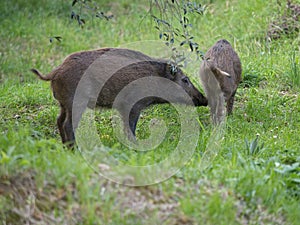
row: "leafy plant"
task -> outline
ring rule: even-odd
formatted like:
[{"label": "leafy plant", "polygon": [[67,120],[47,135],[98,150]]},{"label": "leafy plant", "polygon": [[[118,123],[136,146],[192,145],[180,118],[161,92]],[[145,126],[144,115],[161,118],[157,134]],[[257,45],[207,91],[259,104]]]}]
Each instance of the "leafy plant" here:
[{"label": "leafy plant", "polygon": [[247,154],[250,155],[254,156],[259,154],[263,152],[264,150],[264,143],[260,144],[258,143],[259,141],[259,135],[257,135],[255,139],[251,141],[250,141],[247,139],[245,139],[246,149]]},{"label": "leafy plant", "polygon": [[284,164],[277,162],[275,164],[276,168],[274,168],[274,171],[282,175],[283,176],[283,180],[282,181],[288,190],[288,191],[290,194],[291,195],[298,198],[299,200],[300,196],[300,162],[296,162],[292,164]]}]

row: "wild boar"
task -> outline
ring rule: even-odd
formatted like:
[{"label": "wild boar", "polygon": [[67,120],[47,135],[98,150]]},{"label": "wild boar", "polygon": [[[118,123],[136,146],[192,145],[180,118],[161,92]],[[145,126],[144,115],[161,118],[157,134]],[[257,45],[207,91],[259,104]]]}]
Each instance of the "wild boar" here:
[{"label": "wild boar", "polygon": [[[218,41],[209,49],[205,55],[200,67],[200,76],[203,87],[207,98],[209,107],[210,107],[211,117],[214,124],[218,124],[223,121],[227,112],[228,115],[232,113],[234,101],[235,94],[238,86],[241,80],[242,66],[239,57],[230,44],[227,40],[223,39]],[[227,105],[225,109],[225,101]]]},{"label": "wild boar", "polygon": [[[186,75],[179,68],[175,68],[166,61],[150,57],[140,52],[128,49],[114,48],[104,48],[96,50],[76,52],[68,56],[61,65],[45,76],[35,69],[31,69],[41,80],[50,81],[54,97],[58,100],[61,108],[61,112],[57,119],[57,124],[60,134],[63,143],[73,146],[75,139],[74,132],[78,125],[79,119],[83,112],[78,112],[75,120],[73,109],[73,103],[76,91],[83,76],[88,73],[89,75],[89,82],[84,88],[84,90],[92,89],[92,92],[86,93],[89,102],[85,106],[91,108],[97,107],[114,108],[114,101],[119,92],[125,87],[131,83],[141,78],[150,77],[159,77],[164,78],[179,85],[192,100],[192,104],[196,106],[206,106],[208,103],[206,98],[194,86]],[[129,132],[135,138],[136,125],[141,111],[148,106],[155,104],[167,103],[164,99],[154,96],[149,96],[135,103],[127,116],[121,106],[117,108],[121,115],[124,123],[125,130]],[[186,103],[179,97],[174,100],[174,103]],[[156,88],[151,84],[148,88]],[[124,105],[127,105],[125,98]],[[99,86],[99,82],[104,84]]]}]

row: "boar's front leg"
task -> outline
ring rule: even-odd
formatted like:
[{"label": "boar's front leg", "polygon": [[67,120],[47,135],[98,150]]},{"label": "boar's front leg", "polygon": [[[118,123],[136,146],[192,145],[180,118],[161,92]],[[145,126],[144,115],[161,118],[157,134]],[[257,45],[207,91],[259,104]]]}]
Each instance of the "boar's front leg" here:
[{"label": "boar's front leg", "polygon": [[225,99],[223,93],[221,93],[218,98],[217,105],[215,122],[217,123],[215,124],[220,124],[220,123],[225,120],[224,119],[226,114],[225,109],[226,111],[225,106]]},{"label": "boar's front leg", "polygon": [[129,118],[129,128],[132,133],[135,139],[136,134],[136,132],[135,134],[137,122],[139,118],[141,110],[136,108],[133,108],[130,113]]},{"label": "boar's front leg", "polygon": [[216,125],[220,124],[223,120],[225,115],[225,106],[224,108],[225,100],[223,94],[224,93],[220,93],[212,96],[210,96],[209,103],[211,114],[212,120],[215,125]]},{"label": "boar's front leg", "polygon": [[135,141],[135,132],[137,121],[139,117],[139,113],[137,111],[133,110],[132,109],[129,113],[127,112],[131,109],[125,109],[128,107],[117,107],[117,109],[119,112],[123,122],[123,131],[126,137],[131,141]]},{"label": "boar's front leg", "polygon": [[135,135],[136,125],[139,117],[139,113],[135,112],[130,112],[130,114],[119,111],[120,112],[124,127],[124,129],[123,131],[126,137],[131,141],[135,141],[136,140]]},{"label": "boar's front leg", "polygon": [[124,119],[123,118],[124,124],[125,132],[129,140],[134,141],[136,140],[136,128],[138,120],[140,116],[141,110],[142,112],[143,107],[142,107],[135,105],[131,110],[128,117]]},{"label": "boar's front leg", "polygon": [[[146,106],[144,102],[137,102],[132,108],[128,110],[128,108],[126,107],[124,108],[127,108],[127,110],[123,109],[119,109],[119,111],[122,117],[124,125],[124,130],[129,140],[134,141],[136,140],[136,126],[141,112],[148,104]],[[128,116],[128,111],[130,110],[130,111]]]}]

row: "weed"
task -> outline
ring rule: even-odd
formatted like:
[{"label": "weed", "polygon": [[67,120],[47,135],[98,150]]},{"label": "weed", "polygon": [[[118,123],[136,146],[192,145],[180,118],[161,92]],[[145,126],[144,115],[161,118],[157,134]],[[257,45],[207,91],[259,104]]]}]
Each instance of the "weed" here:
[{"label": "weed", "polygon": [[251,156],[255,156],[262,153],[265,149],[264,148],[264,143],[263,143],[259,145],[259,135],[257,135],[255,139],[251,141],[250,141],[247,139],[245,139],[246,149],[246,153]]}]

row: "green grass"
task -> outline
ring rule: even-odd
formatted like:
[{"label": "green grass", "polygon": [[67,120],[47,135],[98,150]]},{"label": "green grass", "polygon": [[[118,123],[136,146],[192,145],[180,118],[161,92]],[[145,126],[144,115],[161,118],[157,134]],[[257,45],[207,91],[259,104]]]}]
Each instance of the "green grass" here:
[{"label": "green grass", "polygon": [[[149,18],[143,18],[148,6],[140,1],[101,1],[104,10],[110,11],[115,15],[111,21],[97,20],[85,15],[87,23],[83,29],[69,19],[71,1],[1,1],[0,8],[1,29],[0,34],[0,185],[0,224],[46,223],[51,224],[295,224],[299,221],[300,144],[299,55],[300,36],[282,38],[268,43],[265,38],[269,22],[275,18],[280,10],[275,1],[231,1],[227,4],[221,0],[211,1],[204,16],[191,18],[193,36],[204,52],[220,38],[228,39],[239,54],[243,65],[243,81],[237,93],[234,112],[223,129],[224,137],[216,138],[216,144],[210,138],[213,133],[208,109],[203,107],[197,108],[200,133],[196,149],[191,159],[177,174],[163,182],[145,187],[130,187],[117,184],[98,175],[85,161],[79,152],[71,152],[63,147],[56,126],[56,118],[60,108],[52,96],[49,83],[38,80],[29,70],[33,67],[46,74],[62,62],[67,55],[75,51],[110,46],[136,46],[150,52],[145,46],[131,43],[136,41],[159,40],[155,25]],[[149,126],[153,118],[163,119],[168,128],[164,142],[154,151],[145,152],[131,151],[114,137],[111,121],[112,111],[97,112],[97,127],[108,154],[123,163],[131,165],[147,165],[166,159],[178,143],[180,121],[174,108],[166,104],[145,109],[138,124],[137,133],[140,139],[147,138],[150,134]],[[204,169],[201,159],[205,156],[205,151],[217,149],[218,153]],[[199,62],[186,69],[196,85],[200,87],[197,75]],[[62,42],[49,43],[49,37],[62,36]]]}]

